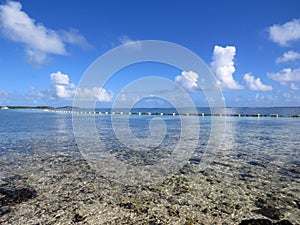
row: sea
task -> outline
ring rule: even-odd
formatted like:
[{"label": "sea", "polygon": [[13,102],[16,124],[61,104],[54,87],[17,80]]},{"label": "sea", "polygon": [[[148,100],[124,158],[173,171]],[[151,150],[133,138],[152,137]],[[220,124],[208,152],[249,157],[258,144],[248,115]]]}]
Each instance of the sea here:
[{"label": "sea", "polygon": [[[46,110],[38,109],[18,109],[0,110],[0,224],[234,224],[238,224],[247,219],[265,219],[274,222],[287,220],[294,224],[300,224],[300,107],[243,107],[222,109],[224,115],[214,116],[210,108],[197,108],[198,115],[177,115],[180,110],[169,108],[136,108],[128,110],[120,109],[113,113],[111,109],[96,109],[97,112],[109,112],[100,114],[78,113],[89,111],[76,108],[76,115],[69,109]],[[190,112],[188,108],[182,111]]]}]

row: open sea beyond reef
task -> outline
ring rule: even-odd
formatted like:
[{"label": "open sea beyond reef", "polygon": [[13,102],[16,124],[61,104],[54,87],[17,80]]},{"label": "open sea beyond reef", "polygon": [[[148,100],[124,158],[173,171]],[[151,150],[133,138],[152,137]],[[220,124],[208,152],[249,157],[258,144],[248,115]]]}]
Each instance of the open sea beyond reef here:
[{"label": "open sea beyond reef", "polygon": [[[187,122],[194,116],[169,116],[175,109],[132,109],[133,114],[100,114],[76,114],[76,120],[93,119],[102,146],[94,159],[88,150],[96,146],[87,134],[85,149],[80,148],[73,131],[72,118],[75,114],[38,110],[0,110],[0,224],[190,224],[238,224],[247,219],[265,219],[274,224],[280,221],[287,220],[285,224],[300,224],[300,118],[294,115],[300,115],[300,107],[282,108],[227,108],[227,114],[255,115],[259,114],[268,116],[198,116],[200,129],[196,135],[188,135],[188,142],[181,138],[181,133],[194,129],[195,124],[181,121],[183,117]],[[181,140],[179,152],[189,152],[189,156],[179,168],[169,173],[162,172],[160,179],[152,181],[151,172],[146,181],[131,183],[135,178],[121,170],[115,175],[118,166],[108,163],[112,168],[101,168],[101,154],[112,156],[119,161],[134,168],[151,168],[156,164],[163,170],[164,165],[160,163],[162,159],[172,157],[172,153]],[[135,145],[133,137],[128,137],[129,146],[119,140],[115,133],[115,129],[121,129],[122,120],[127,120],[134,137],[144,141],[149,135],[153,138],[149,147],[143,147],[142,142]],[[155,146],[155,127],[158,120],[165,125],[164,136]],[[222,133],[222,138],[214,138],[213,128]],[[210,114],[209,108],[198,108],[199,113]],[[136,112],[152,112],[152,115],[138,115]],[[207,148],[208,145],[217,147],[215,149]],[[116,118],[112,127],[112,116]],[[162,112],[164,116],[154,115]],[[191,141],[197,145],[191,147]],[[89,155],[85,157],[86,151]]]}]

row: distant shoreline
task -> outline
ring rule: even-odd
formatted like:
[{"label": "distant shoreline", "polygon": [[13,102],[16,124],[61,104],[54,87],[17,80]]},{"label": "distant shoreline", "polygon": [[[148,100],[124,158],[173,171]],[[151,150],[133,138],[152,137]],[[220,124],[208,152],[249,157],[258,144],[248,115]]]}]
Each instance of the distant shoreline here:
[{"label": "distant shoreline", "polygon": [[66,106],[61,107],[45,106],[0,106],[0,108],[5,107],[7,107],[9,109],[67,109],[78,108],[80,107]]},{"label": "distant shoreline", "polygon": [[[5,107],[6,107],[9,109],[78,109],[82,107],[70,106],[63,106],[59,107],[49,106],[18,106],[0,105],[0,108]],[[299,108],[300,106],[300,105],[298,106],[228,106],[224,107],[229,109],[232,108],[242,108],[246,109],[257,108]],[[146,108],[153,109],[174,109],[171,107],[137,107],[137,109],[139,108],[148,109]],[[195,108],[211,108],[208,106],[198,106]],[[186,108],[194,108],[192,107],[178,107],[183,109]],[[106,109],[110,109],[113,107],[103,107]],[[211,107],[214,108],[219,108],[219,107]],[[122,109],[124,108],[120,108],[118,109]],[[127,109],[129,108],[125,108],[123,109]]]}]

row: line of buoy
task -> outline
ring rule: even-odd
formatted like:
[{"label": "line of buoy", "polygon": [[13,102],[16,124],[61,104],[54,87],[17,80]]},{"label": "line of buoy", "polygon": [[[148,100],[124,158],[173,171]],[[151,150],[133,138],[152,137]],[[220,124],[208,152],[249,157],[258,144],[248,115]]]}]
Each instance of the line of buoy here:
[{"label": "line of buoy", "polygon": [[300,118],[300,114],[289,115],[271,114],[219,114],[221,113],[215,114],[208,114],[202,113],[198,114],[186,113],[165,113],[161,112],[157,113],[145,112],[112,112],[104,111],[106,112],[96,111],[73,111],[69,110],[65,111],[61,110],[48,110],[44,112],[51,112],[69,114],[99,114],[99,115],[103,114],[108,115],[113,115],[117,114],[122,115],[157,115],[164,116],[162,115],[171,116],[176,116],[180,115],[185,116],[203,116],[201,117],[207,116],[228,117],[258,117],[256,118],[265,117],[277,117],[275,118],[282,117],[287,117]]}]

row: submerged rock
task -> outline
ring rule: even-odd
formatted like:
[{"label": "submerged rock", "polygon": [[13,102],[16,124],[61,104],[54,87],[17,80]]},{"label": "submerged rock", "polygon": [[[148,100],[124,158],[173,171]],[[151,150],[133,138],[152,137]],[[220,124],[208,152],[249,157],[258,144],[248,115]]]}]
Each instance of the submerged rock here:
[{"label": "submerged rock", "polygon": [[283,215],[279,209],[273,207],[267,206],[266,207],[262,207],[262,208],[255,211],[257,213],[267,217],[271,219],[278,220],[282,218],[283,216]]},{"label": "submerged rock", "polygon": [[267,219],[246,219],[248,220],[244,220],[238,225],[293,225],[290,221],[286,220],[283,220],[278,222],[272,223],[273,222]]},{"label": "submerged rock", "polygon": [[0,186],[0,207],[1,210],[0,214],[4,215],[4,209],[2,208],[1,207],[7,206],[13,204],[20,203],[36,197],[37,194],[35,190],[31,188],[27,185],[23,183],[24,181],[22,176],[18,175],[15,175],[10,177],[1,179],[5,183],[1,185]]},{"label": "submerged rock", "polygon": [[273,225],[273,224],[270,220],[266,219],[247,219],[249,220],[244,220],[238,225]]},{"label": "submerged rock", "polygon": [[78,223],[76,222],[80,222],[86,219],[85,218],[85,217],[81,215],[78,213],[77,213],[74,215],[73,222]]},{"label": "submerged rock", "polygon": [[13,203],[20,203],[29,199],[37,197],[36,196],[36,191],[32,189],[21,187],[12,187],[14,188],[8,187],[0,187],[0,194],[3,195],[1,199],[0,198],[1,206]]}]

